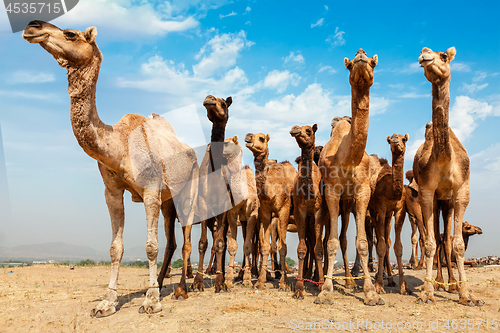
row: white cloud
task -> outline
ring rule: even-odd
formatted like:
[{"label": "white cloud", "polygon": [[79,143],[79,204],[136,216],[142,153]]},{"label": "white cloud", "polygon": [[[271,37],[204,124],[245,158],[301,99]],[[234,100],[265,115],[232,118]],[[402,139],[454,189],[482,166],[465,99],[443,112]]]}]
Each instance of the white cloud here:
[{"label": "white cloud", "polygon": [[97,27],[107,29],[117,33],[112,36],[116,39],[127,39],[141,35],[161,36],[171,32],[176,32],[188,30],[196,27],[200,24],[194,16],[185,16],[171,4],[160,5],[155,7],[153,4],[145,2],[132,2],[120,0],[87,0],[81,2],[72,10],[55,20],[54,24],[62,26],[68,26],[89,25],[89,22]]},{"label": "white cloud", "polygon": [[489,115],[494,114],[493,106],[487,103],[472,99],[467,96],[457,96],[453,105],[450,110],[450,116],[449,120],[450,126],[460,141],[466,140],[478,126],[478,120],[484,120]]},{"label": "white cloud", "polygon": [[343,36],[344,36],[345,32],[343,31],[339,31],[339,27],[336,27],[334,35],[330,35],[325,41],[330,43],[333,47],[345,45],[346,43],[346,41]]},{"label": "white cloud", "polygon": [[403,94],[398,97],[403,98],[427,98],[431,96],[430,94],[417,94],[417,93],[413,91],[413,92]]},{"label": "white cloud", "polygon": [[324,21],[324,18],[321,18],[319,19],[314,23],[311,24],[311,28],[313,28],[317,26],[322,26]]},{"label": "white cloud", "polygon": [[478,82],[483,80],[487,77],[487,73],[483,71],[478,71],[480,72],[476,72],[476,76],[473,79],[474,82]]},{"label": "white cloud", "polygon": [[247,6],[245,10],[246,14],[247,13],[251,11],[251,8]]},{"label": "white cloud", "polygon": [[495,143],[484,150],[471,156],[470,155],[471,169],[471,182],[480,189],[497,189],[500,185],[500,143]]},{"label": "white cloud", "polygon": [[477,85],[476,83],[470,84],[466,84],[465,82],[462,87],[459,89],[462,91],[464,91],[472,94],[473,93],[477,91],[479,91],[487,87],[489,83],[485,83],[481,85]]},{"label": "white cloud", "polygon": [[421,69],[421,65],[417,62],[413,62],[415,63],[412,63],[406,67],[400,70],[401,73],[407,74],[411,74],[423,71],[423,69]]},{"label": "white cloud", "polygon": [[407,147],[405,155],[405,161],[409,162],[413,160],[416,153],[418,149],[425,141],[425,125],[424,125],[411,136],[409,137],[411,138],[410,143]]},{"label": "white cloud", "polygon": [[379,97],[375,96],[370,98],[370,107],[369,116],[372,116],[384,113],[386,112],[389,105],[393,103],[394,101],[384,97]]},{"label": "white cloud", "polygon": [[53,74],[44,72],[38,72],[22,71],[23,70],[14,72],[11,78],[6,81],[11,84],[26,83],[39,83],[52,82],[56,80]]},{"label": "white cloud", "polygon": [[196,75],[202,77],[209,77],[219,70],[228,68],[235,65],[236,59],[240,56],[240,52],[244,47],[249,47],[255,43],[246,40],[246,34],[243,30],[238,33],[228,33],[215,36],[202,48],[196,57],[197,60],[201,59],[199,63],[193,66],[193,70]]},{"label": "white cloud", "polygon": [[237,15],[237,13],[233,11],[232,12],[226,15],[224,15],[220,14],[220,19],[222,19],[226,17],[235,16]]},{"label": "white cloud", "polygon": [[270,89],[276,89],[280,93],[285,91],[289,84],[296,86],[300,83],[300,76],[296,73],[290,74],[288,70],[282,71],[274,70],[270,72],[265,78],[263,82],[263,87]]},{"label": "white cloud", "polygon": [[452,71],[469,72],[471,71],[470,67],[466,64],[458,62],[452,62],[451,65],[451,69]]},{"label": "white cloud", "polygon": [[287,65],[301,65],[305,63],[305,59],[299,51],[296,56],[294,52],[290,52],[290,53],[287,57],[281,58],[284,59],[284,64]]},{"label": "white cloud", "polygon": [[337,70],[336,70],[331,66],[325,65],[327,66],[322,66],[318,71],[318,73],[326,72],[330,74],[333,74],[337,72]]},{"label": "white cloud", "polygon": [[404,84],[398,83],[400,84],[389,84],[388,86],[393,89],[402,90],[404,88]]},{"label": "white cloud", "polygon": [[324,5],[325,10],[328,11],[329,9],[330,8],[326,5]]}]

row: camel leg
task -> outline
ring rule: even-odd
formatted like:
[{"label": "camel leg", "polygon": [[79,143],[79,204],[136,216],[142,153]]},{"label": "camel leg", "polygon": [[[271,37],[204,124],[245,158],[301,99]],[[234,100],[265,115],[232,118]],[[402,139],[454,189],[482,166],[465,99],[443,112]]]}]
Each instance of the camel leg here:
[{"label": "camel leg", "polygon": [[207,228],[207,222],[202,220],[201,225],[201,232],[200,239],[198,245],[199,256],[198,269],[197,273],[193,282],[192,289],[195,291],[204,291],[203,278],[203,268],[204,258],[206,251],[208,247]]},{"label": "camel leg", "polygon": [[383,275],[385,267],[385,260],[386,248],[387,244],[385,240],[385,228],[384,224],[385,218],[385,210],[381,210],[380,212],[374,212],[371,214],[373,221],[375,225],[375,229],[377,240],[377,244],[376,248],[378,259],[377,271],[376,278],[375,288],[377,293],[385,293],[384,288],[384,284]]},{"label": "camel leg", "polygon": [[258,217],[258,213],[255,213],[255,223],[254,234],[252,244],[252,263],[251,274],[257,276],[258,276],[259,271],[258,270],[258,260],[260,253],[260,242],[259,235],[262,234],[260,223],[260,221]]},{"label": "camel leg", "polygon": [[395,238],[394,251],[397,259],[398,267],[399,280],[400,292],[401,295],[411,294],[411,292],[404,277],[403,267],[402,260],[403,246],[401,240],[401,234],[402,228],[404,224],[406,212],[404,207],[395,212]]},{"label": "camel leg", "polygon": [[385,228],[386,252],[385,259],[385,263],[387,270],[387,277],[388,281],[387,285],[390,287],[395,287],[397,286],[395,282],[394,283],[392,268],[390,262],[390,249],[392,244],[391,243],[390,234],[392,226],[392,211],[390,215],[386,215]]},{"label": "camel leg", "polygon": [[340,245],[344,264],[345,276],[347,278],[345,281],[345,288],[353,288],[357,286],[353,279],[349,279],[349,277],[352,277],[349,267],[347,256],[347,231],[349,223],[349,219],[352,207],[350,206],[351,202],[348,200],[341,200],[340,203],[341,227],[340,241]]},{"label": "camel leg", "polygon": [[[325,233],[323,241],[323,267],[323,271],[326,272],[328,271],[328,264],[329,262],[328,257],[327,244],[330,237],[330,231],[331,227],[330,222],[330,217],[329,213],[327,213],[326,212],[325,222],[326,220],[325,224],[324,229],[325,227]],[[328,208],[326,208],[326,211],[328,212]]]},{"label": "camel leg", "polygon": [[452,245],[456,258],[459,277],[459,281],[464,281],[459,286],[459,303],[464,305],[475,306],[473,305],[482,306],[484,302],[476,298],[471,290],[465,273],[464,264],[464,260],[465,246],[462,233],[463,220],[463,216],[470,200],[469,184],[465,183],[460,189],[453,189],[456,194],[454,202],[454,235]]},{"label": "camel leg", "polygon": [[[280,269],[278,261],[277,253],[278,251],[278,233],[279,219],[274,217],[271,221],[271,248],[270,252],[271,256],[271,269],[273,272],[276,279],[280,279],[281,278],[281,274],[278,270]],[[273,280],[268,278],[268,282]]]},{"label": "camel leg", "polygon": [[173,200],[169,200],[162,203],[161,208],[164,219],[164,227],[167,243],[165,250],[163,263],[157,280],[159,285],[160,291],[163,286],[163,282],[169,270],[172,257],[177,247],[175,237],[175,231],[174,233],[175,224],[176,212]]},{"label": "camel leg", "polygon": [[[444,281],[442,273],[442,260],[443,244],[443,240],[440,233],[439,226],[439,213],[443,202],[435,200],[434,207],[434,227],[437,247],[436,248],[436,254],[434,258],[434,262],[436,263],[437,274],[435,280],[439,282],[443,283]],[[443,291],[445,290],[444,286],[437,283],[434,284],[434,289],[438,291],[442,290]]]},{"label": "camel leg", "polygon": [[432,279],[432,272],[434,256],[436,252],[436,238],[434,224],[434,211],[433,207],[434,201],[434,189],[421,189],[419,191],[418,196],[422,211],[426,231],[425,252],[426,257],[425,261],[426,267],[426,279],[422,288],[422,290],[417,300],[418,303],[426,303],[431,304],[435,303],[433,282],[428,281]]},{"label": "camel leg", "polygon": [[[333,277],[334,263],[336,254],[339,247],[338,222],[339,210],[340,193],[336,193],[334,188],[330,187],[329,184],[325,184],[325,198],[330,216],[329,227],[329,235],[326,247],[326,251],[328,256],[327,277]],[[321,291],[313,303],[320,304],[333,304],[333,279],[326,278],[325,282],[322,287]]]},{"label": "camel leg", "polygon": [[237,240],[236,242],[237,234],[237,216],[231,209],[227,214],[229,232],[228,233],[227,246],[228,252],[230,256],[229,266],[227,271],[225,275],[225,285],[229,288],[233,288],[234,268],[235,257],[237,250]]},{"label": "camel leg", "polygon": [[417,267],[416,266],[415,270],[421,270],[423,267],[425,260],[425,242],[423,237],[421,233],[419,237],[420,253],[420,258]]},{"label": "camel leg", "polygon": [[248,287],[252,287],[251,276],[251,269],[252,263],[251,259],[256,258],[256,252],[251,256],[254,246],[254,241],[256,228],[258,224],[258,210],[252,207],[247,208],[247,213],[246,234],[244,240],[244,246],[243,248],[245,260],[244,261],[244,266],[243,285]]},{"label": "camel leg", "polygon": [[306,222],[307,214],[306,210],[300,209],[298,202],[294,207],[294,215],[298,233],[299,243],[297,249],[297,255],[299,263],[297,281],[295,285],[295,292],[292,297],[298,299],[302,300],[304,297],[303,292],[304,286],[304,282],[302,281],[304,273],[304,264],[305,258],[307,254],[306,237],[306,229],[307,227]]},{"label": "camel leg", "polygon": [[105,192],[106,203],[107,205],[111,220],[112,232],[112,243],[110,248],[111,264],[111,275],[110,280],[106,294],[103,300],[94,308],[90,311],[90,316],[98,318],[108,316],[116,312],[117,298],[117,290],[116,292],[120,263],[124,252],[123,241],[124,213],[123,196],[124,190],[110,188],[106,185]]},{"label": "camel leg", "polygon": [[418,251],[418,247],[419,237],[417,233],[417,226],[415,220],[415,219],[412,215],[408,214],[408,218],[410,222],[412,232],[411,234],[412,252],[411,257],[409,261],[410,264],[412,269],[415,269],[417,266]]},{"label": "camel leg", "polygon": [[314,251],[316,267],[316,271],[318,276],[318,282],[324,283],[323,258],[323,245],[322,241],[324,220],[327,214],[326,207],[322,207],[315,212],[315,222],[314,220],[315,236],[316,240],[315,241]]},{"label": "camel leg", "polygon": [[[453,219],[453,207],[451,207],[451,200],[444,202],[442,212],[443,216],[444,226],[444,236],[443,243],[444,255],[446,259],[446,264],[448,272],[448,282],[452,283],[456,282],[453,272],[452,267],[451,257],[452,245],[452,239],[451,234]],[[448,291],[450,293],[458,293],[458,285],[450,285]]]},{"label": "camel leg", "polygon": [[[314,244],[315,240],[313,230],[314,221],[311,216],[306,218],[305,229],[306,227],[306,248],[307,246],[306,256],[304,262],[304,270],[305,272],[303,277],[309,279],[313,278],[314,256],[313,250],[314,248]],[[287,273],[291,273],[289,269],[287,264]]]},{"label": "camel leg", "polygon": [[223,258],[225,247],[224,236],[226,231],[224,230],[227,228],[226,213],[222,213],[216,217],[217,223],[217,232],[216,230],[214,245],[216,253],[216,266],[217,268],[215,282],[215,293],[227,291],[227,287],[224,282],[223,271],[223,265],[225,265]]},{"label": "camel leg", "polygon": [[265,289],[265,282],[267,282],[268,264],[268,259],[271,246],[270,244],[271,230],[271,212],[267,210],[262,210],[260,214],[261,216],[261,224],[264,232],[262,237],[262,232],[263,231],[259,230],[259,237],[261,245],[261,265],[258,280],[254,287],[261,290]]},{"label": "camel leg", "polygon": [[[279,244],[278,249],[280,256],[281,277],[279,286],[279,290],[284,291],[290,290],[287,274],[286,254],[287,254],[286,236],[288,223],[290,214],[290,210],[289,205],[285,205],[279,212],[279,221],[278,228]],[[290,198],[287,199],[290,200]]]},{"label": "camel leg", "polygon": [[144,189],[144,204],[146,212],[147,224],[147,234],[146,251],[149,262],[149,287],[144,301],[139,309],[139,313],[147,313],[149,314],[158,312],[162,310],[162,307],[160,301],[160,295],[157,278],[157,269],[158,239],[158,222],[161,205],[161,193],[159,189]]},{"label": "camel leg", "polygon": [[[373,257],[372,253],[374,244],[373,237],[373,228],[370,216],[366,216],[365,219],[365,228],[367,237],[368,245],[368,253],[369,255],[368,260],[368,264],[370,272],[374,272],[375,271],[373,265]],[[358,266],[359,268],[360,266],[360,262],[357,262]],[[357,257],[359,257],[359,255],[357,252]]]}]

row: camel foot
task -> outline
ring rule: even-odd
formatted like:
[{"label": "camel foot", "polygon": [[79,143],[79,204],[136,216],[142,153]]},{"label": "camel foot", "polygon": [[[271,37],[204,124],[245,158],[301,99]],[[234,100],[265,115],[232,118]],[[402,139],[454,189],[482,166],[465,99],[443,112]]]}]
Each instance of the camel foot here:
[{"label": "camel foot", "polygon": [[332,291],[322,290],[317,297],[314,302],[316,304],[323,304],[330,305],[334,304],[333,292]]},{"label": "camel foot", "polygon": [[230,289],[233,288],[233,274],[232,269],[229,269],[226,273],[224,285],[225,283],[226,287]]},{"label": "camel foot", "polygon": [[434,292],[428,291],[424,289],[421,293],[417,300],[418,305],[419,304],[423,304],[425,303],[430,305],[435,303],[435,299],[433,293]]},{"label": "camel foot", "polygon": [[364,304],[367,305],[371,306],[380,305],[385,305],[385,301],[381,298],[375,290],[370,290],[365,293],[365,295]]},{"label": "camel foot", "polygon": [[288,279],[286,275],[286,274],[281,277],[279,287],[279,291],[290,291],[290,287],[288,283]]},{"label": "camel foot", "polygon": [[304,299],[303,293],[304,285],[303,281],[297,281],[295,285],[295,292],[293,296],[294,299],[298,299],[300,300]]},{"label": "camel foot", "polygon": [[481,306],[485,303],[482,301],[477,299],[470,290],[468,286],[466,287],[464,286],[462,290],[458,293],[460,294],[459,300],[459,304],[470,306]]},{"label": "camel foot", "polygon": [[246,269],[244,270],[243,279],[243,285],[247,287],[252,287],[251,277],[251,273],[250,269]]},{"label": "camel foot", "polygon": [[116,305],[118,304],[117,299],[117,292],[113,290],[108,290],[106,293],[104,300],[101,301],[95,308],[91,310],[90,315],[93,318],[97,318],[106,317],[115,313],[116,311]]},{"label": "camel foot", "polygon": [[[457,294],[458,292],[458,286],[456,285],[450,285],[448,289],[449,294],[450,293]],[[451,282],[456,282],[455,280],[451,280],[448,282],[453,283]]]},{"label": "camel foot", "polygon": [[190,265],[188,265],[187,268],[186,277],[189,278],[194,278],[192,266]]},{"label": "camel foot", "polygon": [[227,287],[224,281],[224,279],[221,272],[216,275],[215,282],[215,293],[219,293],[222,292],[227,291]]},{"label": "camel foot", "polygon": [[399,280],[400,282],[400,294],[403,295],[411,295],[412,293],[412,292],[408,287],[406,280],[405,281],[404,277],[400,276]]},{"label": "camel foot", "polygon": [[255,266],[254,265],[251,269],[251,272],[252,276],[257,276],[259,275],[258,268]]},{"label": "camel foot", "polygon": [[236,276],[234,281],[236,282],[238,281],[242,281],[244,277],[245,269],[240,269],[237,276]]},{"label": "camel foot", "polygon": [[186,285],[185,281],[181,280],[181,281],[177,286],[173,296],[172,299],[182,300],[183,299],[187,299],[188,297],[188,295],[186,289]]},{"label": "camel foot", "polygon": [[271,282],[275,280],[274,279],[269,271],[266,271],[266,280],[267,282]]},{"label": "camel foot", "polygon": [[396,287],[397,285],[394,281],[393,277],[391,276],[392,277],[388,277],[388,282],[387,286],[390,287]]},{"label": "camel foot", "polygon": [[148,289],[145,300],[139,309],[139,313],[143,314],[144,313],[150,314],[155,313],[162,311],[162,306],[160,302],[160,294],[158,289],[156,288],[151,288],[153,289]]},{"label": "camel foot", "polygon": [[376,280],[375,285],[375,289],[376,293],[381,294],[385,294],[384,286],[384,282],[382,277],[377,277]]},{"label": "camel foot", "polygon": [[193,283],[191,287],[192,287],[193,291],[199,292],[199,291],[203,292],[204,290],[203,279],[203,275],[198,272],[195,277]]},{"label": "camel foot", "polygon": [[356,287],[357,286],[356,282],[352,279],[346,279],[345,282],[345,288],[350,289],[352,289]]}]

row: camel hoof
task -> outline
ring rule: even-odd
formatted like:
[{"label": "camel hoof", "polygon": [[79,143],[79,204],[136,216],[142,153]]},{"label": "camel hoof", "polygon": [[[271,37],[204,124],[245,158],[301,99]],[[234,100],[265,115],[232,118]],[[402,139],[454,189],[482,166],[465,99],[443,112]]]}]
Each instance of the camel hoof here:
[{"label": "camel hoof", "polygon": [[476,306],[480,306],[479,307],[483,306],[485,302],[480,300],[477,300],[476,302]]},{"label": "camel hoof", "polygon": [[141,314],[153,314],[153,308],[150,306],[146,308],[143,306],[141,306],[138,311]]},{"label": "camel hoof", "polygon": [[422,304],[423,303],[422,299],[419,299],[415,302],[418,304]]},{"label": "camel hoof", "polygon": [[372,300],[370,300],[367,305],[371,306],[375,306],[376,305],[374,301]]},{"label": "camel hoof", "polygon": [[378,305],[385,305],[385,301],[381,298],[380,298],[377,304]]},{"label": "camel hoof", "polygon": [[471,301],[473,300],[469,301],[467,305],[470,307],[474,307],[475,305],[473,301]]},{"label": "camel hoof", "polygon": [[427,300],[427,304],[431,305],[432,303],[433,305],[433,301],[429,299]]}]

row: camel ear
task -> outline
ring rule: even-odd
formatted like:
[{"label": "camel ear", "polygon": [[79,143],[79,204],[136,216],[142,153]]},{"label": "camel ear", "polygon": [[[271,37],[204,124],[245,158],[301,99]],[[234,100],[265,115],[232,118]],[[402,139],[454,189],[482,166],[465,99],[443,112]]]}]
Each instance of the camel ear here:
[{"label": "camel ear", "polygon": [[266,140],[267,142],[270,141],[270,134],[267,134],[266,136]]},{"label": "camel ear", "polygon": [[387,142],[390,144],[391,137],[389,136],[387,136]]},{"label": "camel ear", "polygon": [[350,61],[347,57],[345,58],[344,59],[344,63],[345,67],[349,70],[351,70],[352,66],[352,61]]},{"label": "camel ear", "polygon": [[446,53],[448,57],[448,62],[451,62],[454,58],[456,54],[456,51],[455,47],[450,47],[452,48],[447,49]]},{"label": "camel ear", "polygon": [[238,137],[236,134],[233,138],[233,142],[236,144],[238,144]]},{"label": "camel ear", "polygon": [[232,98],[230,95],[228,98],[227,96],[226,103],[227,107],[229,107],[232,103]]},{"label": "camel ear", "polygon": [[318,128],[317,124],[314,124],[312,127],[314,133],[316,133],[316,132]]},{"label": "camel ear", "polygon": [[376,53],[372,58],[371,62],[370,63],[373,69],[378,63],[378,56]]},{"label": "camel ear", "polygon": [[405,138],[405,142],[409,141],[409,134],[406,134],[404,138]]},{"label": "camel ear", "polygon": [[97,35],[97,31],[96,27],[92,26],[94,27],[88,27],[85,32],[85,37],[88,43],[94,42],[95,39]]}]

